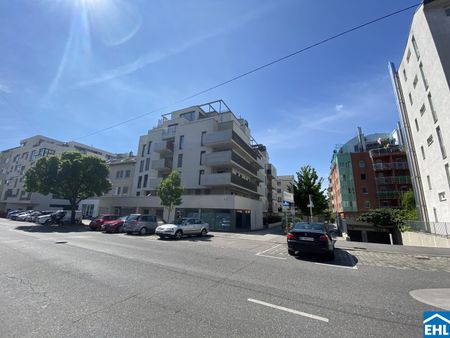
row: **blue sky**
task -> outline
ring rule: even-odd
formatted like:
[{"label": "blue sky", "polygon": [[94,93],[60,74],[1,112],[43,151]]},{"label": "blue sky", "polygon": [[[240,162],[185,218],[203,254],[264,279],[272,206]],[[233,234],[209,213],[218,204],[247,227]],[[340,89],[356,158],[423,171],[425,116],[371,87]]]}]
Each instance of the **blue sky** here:
[{"label": "blue sky", "polygon": [[395,10],[412,5],[418,1],[362,0],[328,1],[279,0],[275,1],[249,0],[197,1],[129,0],[0,0],[0,150],[17,146],[20,139],[39,134],[63,140],[74,140],[116,152],[136,151],[139,136],[155,125],[160,115],[177,109],[222,98],[236,114],[246,118],[257,142],[267,145],[271,161],[278,169],[278,174],[294,174],[302,165],[311,164],[326,178],[333,148],[355,136],[357,126],[361,126],[366,134],[393,130],[398,117],[387,67],[388,61],[398,62],[403,52],[413,12],[408,11],[335,40],[244,78],[190,100],[113,129],[85,138],[80,138],[97,130],[159,108],[336,33]]}]

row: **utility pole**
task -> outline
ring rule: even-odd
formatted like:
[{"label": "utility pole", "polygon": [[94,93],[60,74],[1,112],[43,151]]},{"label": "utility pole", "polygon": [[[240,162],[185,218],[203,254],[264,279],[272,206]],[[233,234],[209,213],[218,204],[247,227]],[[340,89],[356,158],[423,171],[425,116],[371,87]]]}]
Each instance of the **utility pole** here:
[{"label": "utility pole", "polygon": [[312,210],[314,206],[312,199],[312,196],[313,195],[309,194],[309,204],[306,206],[310,208],[310,223],[312,223],[313,217],[313,212]]}]

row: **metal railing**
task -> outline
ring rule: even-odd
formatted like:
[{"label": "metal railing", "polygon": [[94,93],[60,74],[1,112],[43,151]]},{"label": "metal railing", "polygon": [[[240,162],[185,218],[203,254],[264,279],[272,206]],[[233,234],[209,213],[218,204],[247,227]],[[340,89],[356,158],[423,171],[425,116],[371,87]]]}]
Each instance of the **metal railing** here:
[{"label": "metal railing", "polygon": [[379,148],[370,150],[369,153],[371,157],[377,156],[388,155],[394,153],[404,153],[404,151],[403,147],[399,146],[390,146],[392,147],[384,148]]},{"label": "metal railing", "polygon": [[391,162],[389,163],[377,163],[373,164],[373,169],[376,170],[396,169],[409,169],[408,164],[407,162]]},{"label": "metal railing", "polygon": [[389,176],[385,177],[377,177],[376,179],[376,183],[379,184],[411,184],[411,177],[409,176]]},{"label": "metal railing", "polygon": [[410,227],[412,231],[429,233],[450,238],[450,222],[430,222],[416,221],[410,220],[405,223]]}]

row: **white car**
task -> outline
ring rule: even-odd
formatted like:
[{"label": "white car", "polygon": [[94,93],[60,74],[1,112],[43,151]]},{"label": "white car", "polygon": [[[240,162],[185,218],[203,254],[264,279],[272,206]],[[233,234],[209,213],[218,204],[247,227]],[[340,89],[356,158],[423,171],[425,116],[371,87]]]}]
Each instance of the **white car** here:
[{"label": "white car", "polygon": [[[37,219],[36,223],[41,224],[49,224],[54,223],[55,220],[58,224],[70,223],[71,219],[71,211],[69,210],[59,210],[51,214],[44,215],[37,217]],[[75,213],[75,223],[81,223],[82,219],[82,211],[78,209]]]},{"label": "white car", "polygon": [[180,239],[185,235],[198,235],[203,237],[206,236],[209,230],[209,224],[201,221],[200,219],[194,218],[182,218],[177,220],[172,224],[167,224],[159,226],[155,229],[155,234],[160,236],[160,238],[169,237],[173,238]]}]

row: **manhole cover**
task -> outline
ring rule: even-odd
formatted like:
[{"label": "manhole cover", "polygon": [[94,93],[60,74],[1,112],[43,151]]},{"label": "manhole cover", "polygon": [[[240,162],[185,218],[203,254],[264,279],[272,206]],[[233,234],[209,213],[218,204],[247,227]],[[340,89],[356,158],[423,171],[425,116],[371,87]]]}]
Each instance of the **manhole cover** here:
[{"label": "manhole cover", "polygon": [[65,244],[68,242],[66,241],[56,241],[55,244]]}]

